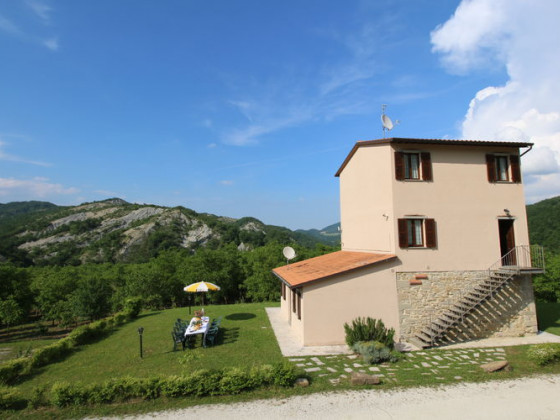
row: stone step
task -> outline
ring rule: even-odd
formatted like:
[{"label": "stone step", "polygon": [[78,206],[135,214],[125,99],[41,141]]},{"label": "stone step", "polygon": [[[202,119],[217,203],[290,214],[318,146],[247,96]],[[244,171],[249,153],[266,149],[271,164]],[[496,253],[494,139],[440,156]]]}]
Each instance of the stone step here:
[{"label": "stone step", "polygon": [[423,348],[429,347],[429,344],[415,337],[412,337],[407,340],[410,344],[422,349]]}]

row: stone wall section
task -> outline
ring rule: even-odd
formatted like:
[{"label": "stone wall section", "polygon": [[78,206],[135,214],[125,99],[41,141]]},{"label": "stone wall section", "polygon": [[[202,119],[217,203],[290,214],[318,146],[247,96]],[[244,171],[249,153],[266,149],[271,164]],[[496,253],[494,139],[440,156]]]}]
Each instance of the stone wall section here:
[{"label": "stone wall section", "polygon": [[[398,272],[396,276],[399,305],[400,329],[400,339],[405,341],[438,317],[454,303],[488,276],[488,271],[417,272]],[[537,333],[537,321],[531,275],[518,275],[492,297],[466,316],[460,325],[450,330],[447,337],[453,341],[467,341],[475,339],[491,337],[521,336]]]}]

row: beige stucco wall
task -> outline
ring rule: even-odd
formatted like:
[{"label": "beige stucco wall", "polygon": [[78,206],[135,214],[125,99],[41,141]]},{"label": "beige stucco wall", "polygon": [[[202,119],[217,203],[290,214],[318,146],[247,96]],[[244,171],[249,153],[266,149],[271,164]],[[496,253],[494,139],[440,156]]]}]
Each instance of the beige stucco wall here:
[{"label": "beige stucco wall", "polygon": [[394,242],[393,227],[389,217],[392,213],[392,161],[391,147],[386,146],[370,146],[360,148],[340,176],[341,235],[341,246],[343,250],[354,251],[391,252],[394,248]]},{"label": "beige stucco wall", "polygon": [[302,301],[302,319],[298,319],[297,314],[293,310],[293,296],[294,292],[289,288],[287,286],[286,291],[286,297],[285,301],[281,296],[281,313],[288,325],[288,326],[293,332],[299,341],[303,343],[303,298]]},{"label": "beige stucco wall", "polygon": [[397,294],[395,275],[393,268],[396,264],[392,261],[372,267],[358,270],[308,285],[303,289],[302,308],[302,314],[304,338],[303,343],[307,346],[345,344],[344,323],[349,323],[357,317],[369,317],[381,319],[388,328],[393,327],[398,332],[399,326]]},{"label": "beige stucco wall", "polygon": [[[385,251],[397,254],[402,263],[398,271],[431,271],[476,270],[486,269],[500,258],[498,217],[505,216],[504,209],[508,208],[515,220],[514,224],[516,245],[529,245],[523,184],[488,182],[485,155],[489,153],[517,153],[516,149],[505,148],[428,145],[383,144],[359,148],[340,175],[342,239],[342,250],[353,250]],[[398,245],[398,218],[415,215],[436,219],[438,248],[434,249],[401,249]],[[394,150],[431,152],[433,182],[395,180]]]}]

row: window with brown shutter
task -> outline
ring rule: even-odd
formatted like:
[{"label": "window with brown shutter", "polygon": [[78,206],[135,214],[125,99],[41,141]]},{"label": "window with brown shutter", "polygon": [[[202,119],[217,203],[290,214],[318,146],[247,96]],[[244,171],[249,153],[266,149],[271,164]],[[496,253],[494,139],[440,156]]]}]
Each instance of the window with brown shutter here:
[{"label": "window with brown shutter", "polygon": [[398,219],[398,228],[399,244],[400,248],[408,248],[407,224],[407,219]]},{"label": "window with brown shutter", "polygon": [[521,177],[520,160],[518,155],[510,155],[500,154],[496,155],[487,153],[486,158],[488,181],[491,183],[506,183],[510,182],[517,183],[522,183]]},{"label": "window with brown shutter", "polygon": [[408,218],[401,219],[398,219],[399,248],[437,248],[437,236],[436,223],[434,219]]},{"label": "window with brown shutter", "polygon": [[283,300],[286,300],[286,284],[282,282],[281,284],[282,288],[282,296]]},{"label": "window with brown shutter", "polygon": [[395,174],[396,180],[404,180],[404,162],[403,153],[401,152],[395,152]]},{"label": "window with brown shutter", "polygon": [[420,154],[421,159],[422,173],[422,179],[425,181],[432,181],[432,170],[431,157],[430,153],[426,152],[424,152]]},{"label": "window with brown shutter", "polygon": [[298,289],[296,293],[297,295],[297,316],[298,320],[301,320],[301,291],[299,290]]},{"label": "window with brown shutter", "polygon": [[425,219],[424,222],[425,227],[426,245],[427,248],[435,248],[437,247],[437,243],[436,224],[434,219]]},{"label": "window with brown shutter", "polygon": [[491,154],[487,154],[486,157],[487,171],[488,181],[492,183],[496,182],[496,171],[495,160],[495,156]]},{"label": "window with brown shutter", "polygon": [[430,153],[426,152],[395,152],[395,176],[396,180],[414,180],[433,181],[431,158]]},{"label": "window with brown shutter", "polygon": [[292,310],[295,314],[296,312],[296,306],[297,304],[296,293],[295,289],[293,289],[291,290],[292,296]]},{"label": "window with brown shutter", "polygon": [[519,156],[515,155],[511,155],[510,157],[511,175],[512,182],[517,183],[522,183],[521,176],[520,163]]}]

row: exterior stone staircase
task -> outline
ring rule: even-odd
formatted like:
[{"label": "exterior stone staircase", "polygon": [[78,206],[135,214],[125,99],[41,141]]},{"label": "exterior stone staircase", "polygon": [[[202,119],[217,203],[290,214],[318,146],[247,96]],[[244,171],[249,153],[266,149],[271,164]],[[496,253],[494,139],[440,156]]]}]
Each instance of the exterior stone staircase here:
[{"label": "exterior stone staircase", "polygon": [[448,343],[452,338],[448,335],[452,329],[461,327],[469,313],[481,306],[485,301],[492,299],[498,292],[509,284],[517,275],[544,273],[544,254],[541,246],[517,246],[488,269],[488,276],[455,302],[446,310],[407,341],[420,348],[432,347]]}]

